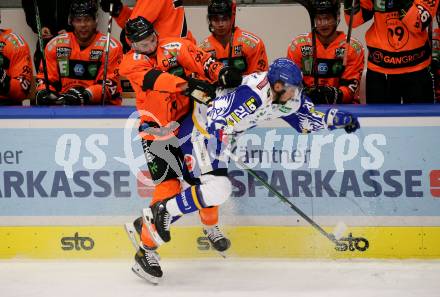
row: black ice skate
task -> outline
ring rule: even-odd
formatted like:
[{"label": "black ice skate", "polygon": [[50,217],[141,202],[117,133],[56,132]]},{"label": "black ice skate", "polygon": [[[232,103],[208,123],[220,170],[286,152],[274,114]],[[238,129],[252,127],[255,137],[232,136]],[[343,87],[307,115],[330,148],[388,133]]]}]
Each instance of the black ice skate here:
[{"label": "black ice skate", "polygon": [[217,251],[224,257],[226,256],[224,251],[228,250],[231,245],[231,243],[229,239],[224,236],[224,235],[219,228],[217,224],[213,226],[204,226],[203,228],[203,232],[207,237],[210,242],[211,246]]},{"label": "black ice skate", "polygon": [[135,255],[135,263],[132,267],[132,271],[137,275],[142,278],[154,284],[158,284],[159,281],[163,275],[155,249],[150,249],[146,247],[140,247]]},{"label": "black ice skate", "polygon": [[151,235],[157,246],[161,245],[165,242],[169,242],[171,238],[170,233],[170,226],[172,218],[166,209],[166,201],[161,201],[156,203],[149,208],[143,209],[143,214],[144,222]]}]

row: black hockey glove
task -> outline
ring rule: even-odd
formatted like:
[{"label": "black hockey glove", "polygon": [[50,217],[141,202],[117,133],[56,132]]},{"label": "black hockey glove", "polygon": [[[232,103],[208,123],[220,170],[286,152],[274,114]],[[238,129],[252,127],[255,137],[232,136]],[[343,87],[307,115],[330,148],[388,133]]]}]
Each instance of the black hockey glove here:
[{"label": "black hockey glove", "polygon": [[101,0],[100,3],[101,8],[104,12],[108,13],[110,10],[110,4],[113,3],[113,11],[112,16],[114,17],[118,17],[123,7],[122,1],[120,0]]},{"label": "black hockey glove", "polygon": [[37,92],[35,96],[36,102],[38,105],[45,106],[60,105],[64,105],[64,100],[55,94],[54,92],[45,89]]},{"label": "black hockey glove", "polygon": [[0,94],[5,95],[6,95],[9,93],[10,85],[10,78],[7,74],[6,70],[5,70],[2,68],[0,68]]},{"label": "black hockey glove", "polygon": [[75,87],[77,88],[72,88],[67,91],[66,93],[62,94],[61,93],[61,97],[64,101],[64,105],[85,105],[89,104],[91,98],[91,94],[83,87]]},{"label": "black hockey glove", "polygon": [[394,3],[394,7],[398,9],[400,19],[404,18],[409,10],[413,4],[414,0],[402,0],[398,1],[395,1]]},{"label": "black hockey glove", "polygon": [[241,85],[242,80],[242,76],[240,72],[240,71],[233,67],[224,66],[221,70],[220,70],[218,82],[219,86],[223,88],[235,88]]},{"label": "black hockey glove", "polygon": [[200,80],[193,78],[189,78],[188,81],[188,88],[186,91],[186,95],[190,97],[192,99],[198,102],[206,105],[207,104],[214,99],[215,99],[216,93],[216,87],[209,83],[205,81]]},{"label": "black hockey glove", "polygon": [[[351,13],[352,5],[353,0],[344,0],[344,11],[346,14],[350,14]],[[354,6],[353,4],[354,10],[355,15],[360,9],[360,0],[354,0]]]},{"label": "black hockey glove", "polygon": [[329,126],[329,129],[337,129],[344,128],[344,129],[347,133],[351,133],[356,131],[356,130],[360,128],[360,124],[356,116],[348,112],[341,111],[336,109],[330,109],[329,111],[328,109],[326,116],[326,120]]},{"label": "black hockey glove", "polygon": [[340,104],[342,103],[343,95],[342,91],[338,88],[337,87],[325,86],[319,86],[317,87],[306,87],[305,90],[306,95],[311,99],[314,104]]}]

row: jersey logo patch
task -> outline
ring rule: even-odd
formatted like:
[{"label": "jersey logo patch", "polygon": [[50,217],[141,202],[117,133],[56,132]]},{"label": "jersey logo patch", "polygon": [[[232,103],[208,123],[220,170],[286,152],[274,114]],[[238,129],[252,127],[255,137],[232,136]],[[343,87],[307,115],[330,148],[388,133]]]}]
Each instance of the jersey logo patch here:
[{"label": "jersey logo patch", "polygon": [[96,62],[76,60],[60,59],[58,62],[58,66],[61,77],[68,77],[73,79],[84,80],[96,80],[97,75],[101,65],[101,62]]},{"label": "jersey logo patch", "polygon": [[65,47],[57,47],[56,50],[56,57],[59,58],[66,58],[70,57],[71,53],[71,48]]},{"label": "jersey logo patch", "polygon": [[301,46],[301,53],[303,57],[310,56],[314,55],[313,54],[313,50],[311,46],[305,45],[307,46]]},{"label": "jersey logo patch", "polygon": [[89,59],[93,61],[100,60],[102,58],[103,52],[102,50],[91,50],[90,54]]},{"label": "jersey logo patch", "polygon": [[268,79],[266,75],[263,80],[257,84],[259,85],[255,86],[258,88],[256,89],[262,90],[268,83]]},{"label": "jersey logo patch", "polygon": [[180,50],[180,49],[182,45],[181,43],[177,42],[171,42],[173,43],[169,43],[162,46],[162,48],[163,48],[167,50]]},{"label": "jersey logo patch", "polygon": [[239,46],[234,46],[233,49],[234,55],[239,56],[243,55],[242,54],[242,45],[237,45]]}]

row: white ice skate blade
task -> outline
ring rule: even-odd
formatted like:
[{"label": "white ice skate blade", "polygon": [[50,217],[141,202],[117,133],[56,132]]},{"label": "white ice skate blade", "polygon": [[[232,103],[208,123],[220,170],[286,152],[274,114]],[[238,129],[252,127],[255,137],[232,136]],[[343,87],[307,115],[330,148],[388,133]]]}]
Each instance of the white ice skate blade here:
[{"label": "white ice skate blade", "polygon": [[158,285],[159,282],[161,278],[156,277],[151,275],[147,273],[142,269],[138,263],[135,263],[132,267],[132,271],[138,276],[143,279],[147,280],[149,282],[154,285]]},{"label": "white ice skate blade", "polygon": [[137,251],[139,247],[139,243],[136,238],[136,235],[137,233],[133,224],[134,223],[125,223],[125,225],[124,226],[128,236],[135,250]]},{"label": "white ice skate blade", "polygon": [[157,232],[153,227],[153,216],[152,212],[150,208],[144,208],[143,211],[143,220],[154,242],[158,247],[165,243],[164,242]]}]

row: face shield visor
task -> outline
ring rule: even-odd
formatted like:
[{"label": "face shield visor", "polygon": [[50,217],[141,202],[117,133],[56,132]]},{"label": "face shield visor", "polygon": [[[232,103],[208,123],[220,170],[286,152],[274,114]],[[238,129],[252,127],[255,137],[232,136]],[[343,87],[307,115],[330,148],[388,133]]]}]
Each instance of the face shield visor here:
[{"label": "face shield visor", "polygon": [[283,104],[283,105],[294,99],[296,99],[300,98],[303,88],[302,84],[298,85],[292,85],[281,81],[277,81],[272,88],[273,92],[273,98],[272,103],[275,104]]}]

